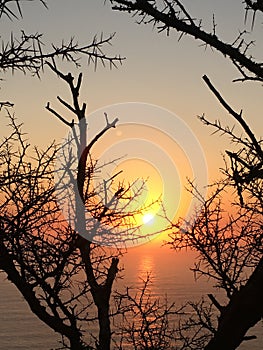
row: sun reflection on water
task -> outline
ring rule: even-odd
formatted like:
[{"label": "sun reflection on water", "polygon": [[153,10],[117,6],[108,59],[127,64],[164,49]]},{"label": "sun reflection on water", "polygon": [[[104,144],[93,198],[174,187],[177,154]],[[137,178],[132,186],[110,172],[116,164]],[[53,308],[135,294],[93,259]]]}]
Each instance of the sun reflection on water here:
[{"label": "sun reflection on water", "polygon": [[139,260],[138,271],[138,280],[143,281],[141,280],[146,281],[149,275],[151,282],[154,282],[156,278],[156,268],[153,256],[149,255],[143,255],[141,258],[140,262]]}]

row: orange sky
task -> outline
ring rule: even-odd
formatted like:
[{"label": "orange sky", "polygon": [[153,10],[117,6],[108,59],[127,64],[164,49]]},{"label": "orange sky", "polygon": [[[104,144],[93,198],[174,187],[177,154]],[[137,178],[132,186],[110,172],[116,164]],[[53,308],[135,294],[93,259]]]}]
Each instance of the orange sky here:
[{"label": "orange sky", "polygon": [[[238,73],[228,61],[216,53],[199,47],[199,43],[189,38],[185,38],[178,43],[176,35],[172,33],[168,38],[163,34],[159,35],[149,26],[137,25],[126,15],[111,11],[109,5],[103,6],[103,1],[59,0],[53,2],[49,1],[49,11],[37,4],[24,3],[24,20],[11,22],[6,19],[0,23],[3,40],[9,38],[11,29],[17,36],[21,28],[27,33],[36,31],[45,33],[43,40],[52,41],[58,44],[62,38],[67,39],[74,35],[80,43],[91,40],[94,34],[117,32],[112,46],[105,50],[112,54],[120,54],[127,58],[119,68],[111,70],[100,67],[95,73],[92,66],[87,68],[85,60],[81,60],[84,77],[81,99],[88,102],[88,113],[102,114],[107,111],[110,119],[115,117],[115,105],[131,102],[153,105],[169,111],[185,123],[201,145],[208,171],[208,177],[210,181],[218,176],[218,168],[223,165],[220,153],[229,147],[228,140],[215,135],[211,136],[212,130],[201,125],[196,116],[205,113],[210,120],[219,119],[232,125],[232,121],[217,102],[201,79],[203,74],[207,74],[234,108],[244,110],[244,114],[252,127],[259,135],[262,129],[261,112],[261,87],[254,84],[233,84],[231,80],[237,77]],[[114,147],[125,138],[129,140],[131,144],[123,148],[125,159],[115,167],[117,172],[123,165],[126,179],[152,177],[148,183],[151,194],[148,198],[155,197],[166,187],[169,194],[165,199],[168,206],[178,207],[175,214],[183,213],[187,195],[184,189],[186,177],[196,175],[192,164],[196,159],[189,160],[184,145],[175,142],[161,131],[149,131],[149,127],[124,125],[109,133],[98,146],[99,153],[108,150],[113,142],[111,155],[114,155]],[[14,75],[6,74],[1,85],[2,100],[9,100],[16,103],[15,111],[19,121],[23,121],[32,143],[43,146],[55,139],[59,142],[68,132],[67,128],[46,111],[44,107],[48,101],[67,118],[71,120],[72,116],[59,107],[55,97],[59,95],[65,99],[71,98],[63,83],[47,69],[40,80],[19,73]],[[212,14],[216,14],[219,35],[231,42],[244,26],[244,21],[242,5],[221,1],[207,1],[189,4],[194,15],[203,15],[205,27],[211,28]],[[134,138],[152,148],[141,156],[133,155],[135,148],[131,142]],[[59,67],[76,74],[80,72],[71,66],[64,64]],[[254,36],[259,39],[260,20],[256,20]],[[126,117],[126,111],[117,109],[119,119]],[[177,126],[176,121],[168,125],[168,129],[175,130]],[[262,48],[259,42],[254,52],[259,52]],[[7,134],[6,128],[2,127],[2,134]],[[1,126],[6,123],[2,117]],[[102,120],[98,126],[104,125]]]}]

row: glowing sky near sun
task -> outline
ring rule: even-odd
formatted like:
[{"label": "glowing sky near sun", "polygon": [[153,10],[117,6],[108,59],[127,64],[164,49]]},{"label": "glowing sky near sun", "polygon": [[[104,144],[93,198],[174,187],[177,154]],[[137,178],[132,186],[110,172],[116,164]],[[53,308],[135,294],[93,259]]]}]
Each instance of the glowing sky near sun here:
[{"label": "glowing sky near sun", "polygon": [[[179,116],[190,128],[202,146],[208,168],[210,181],[218,177],[218,168],[223,165],[221,154],[229,146],[228,140],[211,134],[212,130],[205,127],[195,117],[204,113],[211,120],[218,119],[232,125],[231,119],[218,104],[201,79],[203,74],[207,74],[235,109],[243,109],[244,115],[256,133],[262,130],[261,111],[261,89],[253,84],[233,84],[231,80],[237,77],[238,73],[230,63],[218,53],[200,47],[199,42],[185,36],[178,44],[175,32],[168,37],[164,33],[159,34],[148,25],[135,25],[134,19],[125,14],[112,11],[108,1],[104,7],[103,0],[84,1],[80,0],[57,0],[48,2],[49,7],[48,11],[37,2],[27,2],[23,4],[24,12],[22,20],[12,22],[6,19],[0,23],[2,40],[9,39],[11,30],[17,36],[22,28],[27,33],[35,32],[44,33],[43,41],[47,42],[46,49],[50,49],[50,41],[59,44],[63,38],[67,40],[74,36],[79,43],[91,42],[93,35],[103,32],[106,37],[109,33],[117,32],[111,46],[104,49],[111,55],[119,54],[126,58],[118,69],[110,69],[99,66],[95,73],[93,66],[87,67],[85,58],[80,61],[82,66],[80,70],[64,63],[58,65],[65,72],[71,71],[75,76],[82,70],[84,76],[81,100],[88,103],[88,113],[93,113],[98,109],[103,116],[103,112],[111,111],[111,106],[120,103],[135,102],[156,105],[169,110]],[[47,101],[68,120],[72,120],[72,115],[58,104],[56,98],[57,94],[66,100],[70,100],[70,95],[64,84],[52,73],[47,68],[40,80],[20,73],[14,75],[8,74],[4,76],[5,80],[1,82],[1,99],[15,102],[15,114],[24,124],[24,128],[31,143],[46,147],[54,138],[58,142],[67,135],[68,129],[44,109]],[[150,133],[142,128],[120,126],[113,133],[109,133],[98,146],[96,152],[102,153],[109,148],[113,138],[121,142],[124,137],[141,139],[147,135],[149,143],[161,145],[163,153],[169,156],[179,170],[170,172],[169,181],[173,181],[176,194],[173,198],[173,206],[179,196],[181,205],[177,212],[178,216],[185,213],[184,204],[189,200],[187,193],[183,190],[186,183],[186,176],[194,176],[190,165],[179,145],[174,145],[169,138],[164,139],[161,133]],[[196,17],[203,16],[203,26],[211,30],[213,14],[215,13],[218,34],[231,43],[244,26],[243,7],[225,0],[219,1],[186,1],[189,10]],[[122,167],[126,182],[139,178],[147,178],[150,195],[145,199],[146,206],[162,194],[163,186],[161,166],[156,166],[150,159],[139,160],[125,159],[112,170],[117,171]],[[255,38],[259,36],[260,23],[257,19],[254,30]],[[6,136],[5,118],[1,123],[1,134]],[[176,123],[169,123],[168,129],[176,129]],[[164,155],[159,163],[167,168]],[[258,45],[254,49],[257,54],[263,48]],[[109,119],[117,116],[109,113]],[[156,209],[150,213],[155,215]],[[112,154],[114,159],[114,148]]]}]

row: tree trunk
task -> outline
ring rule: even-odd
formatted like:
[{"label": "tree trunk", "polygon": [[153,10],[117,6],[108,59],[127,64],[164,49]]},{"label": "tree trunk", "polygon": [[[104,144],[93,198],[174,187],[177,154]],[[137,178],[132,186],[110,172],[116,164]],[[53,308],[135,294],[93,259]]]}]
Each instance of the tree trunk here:
[{"label": "tree trunk", "polygon": [[88,282],[90,286],[94,302],[97,308],[99,325],[99,342],[98,346],[97,346],[99,350],[110,350],[111,338],[110,320],[109,311],[110,300],[112,285],[118,271],[118,265],[119,259],[113,257],[110,266],[108,270],[106,280],[102,284],[98,284],[94,272],[91,260],[90,253],[90,242],[83,237],[79,236],[77,244],[79,248],[81,253],[82,259],[85,265],[85,270]]},{"label": "tree trunk", "polygon": [[73,350],[83,350],[84,348],[82,343],[80,339],[81,338],[75,338],[73,337],[69,339],[70,341],[70,349]]},{"label": "tree trunk", "polygon": [[257,323],[259,322],[263,314],[263,305],[262,301],[263,295],[263,258],[261,258],[260,262],[245,285],[236,293],[232,297],[228,305],[223,310],[219,319],[218,329],[216,333],[205,348],[205,350],[235,350],[241,343],[243,341],[247,331]]},{"label": "tree trunk", "polygon": [[98,306],[98,310],[99,328],[100,326],[99,333],[99,344],[98,349],[101,350],[110,350],[111,336],[110,322],[109,315],[109,305],[102,303],[102,305]]}]

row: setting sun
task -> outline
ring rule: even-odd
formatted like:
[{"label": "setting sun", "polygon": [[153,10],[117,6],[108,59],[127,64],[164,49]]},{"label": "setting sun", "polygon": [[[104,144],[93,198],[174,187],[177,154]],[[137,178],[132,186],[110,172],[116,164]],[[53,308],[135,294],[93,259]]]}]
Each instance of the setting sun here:
[{"label": "setting sun", "polygon": [[152,213],[148,213],[144,215],[142,220],[144,224],[152,224],[154,220],[154,215]]}]

